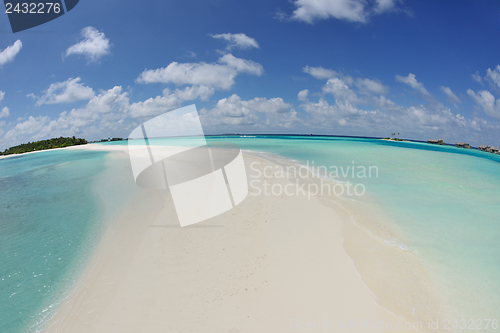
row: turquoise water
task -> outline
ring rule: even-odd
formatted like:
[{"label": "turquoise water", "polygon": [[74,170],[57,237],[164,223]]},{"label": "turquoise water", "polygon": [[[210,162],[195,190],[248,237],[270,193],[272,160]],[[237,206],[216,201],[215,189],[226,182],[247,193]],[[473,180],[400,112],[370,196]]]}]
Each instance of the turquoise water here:
[{"label": "turquoise water", "polygon": [[231,141],[246,149],[279,154],[305,164],[330,167],[378,166],[378,177],[364,178],[352,177],[351,173],[344,179],[341,174],[338,180],[364,184],[366,194],[375,199],[398,228],[405,243],[397,245],[417,253],[436,279],[440,290],[446,299],[447,313],[452,315],[454,319],[499,319],[500,299],[500,177],[500,156],[478,151],[408,142],[391,142],[369,139],[310,137],[258,137],[252,138],[213,137],[208,141]]},{"label": "turquoise water", "polygon": [[83,150],[59,150],[9,157],[0,161],[0,332],[36,332],[52,314],[56,306],[74,283],[96,245],[103,231],[103,220],[116,213],[127,197],[122,195],[109,196],[105,189],[99,189],[100,179],[109,162],[108,153]]},{"label": "turquoise water", "polygon": [[[434,276],[442,293],[446,296],[448,308],[456,319],[498,319],[500,306],[500,222],[498,215],[500,204],[500,156],[477,151],[416,143],[344,138],[273,136],[242,137],[210,137],[208,141],[231,141],[244,149],[278,154],[296,160],[300,163],[326,167],[373,166],[378,167],[378,177],[364,178],[352,177],[351,173],[338,180],[364,184],[367,195],[376,200],[390,218],[387,228],[396,225],[401,246],[415,252]],[[125,160],[113,162],[108,153],[83,150],[63,150],[37,153],[0,160],[0,304],[0,332],[19,332],[36,331],[51,314],[60,300],[74,283],[99,239],[104,227],[102,221],[117,213],[137,189],[131,178],[120,184],[120,178],[127,175]],[[114,174],[112,168],[117,163],[122,164],[123,172]],[[104,145],[124,145],[128,142],[111,142]],[[108,183],[101,181],[105,175]]]}]

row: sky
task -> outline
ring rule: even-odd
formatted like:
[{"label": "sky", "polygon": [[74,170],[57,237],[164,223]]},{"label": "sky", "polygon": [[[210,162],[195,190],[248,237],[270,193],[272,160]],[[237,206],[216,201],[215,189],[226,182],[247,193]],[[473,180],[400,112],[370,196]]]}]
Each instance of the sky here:
[{"label": "sky", "polygon": [[64,136],[76,136],[91,140],[113,137],[127,137],[134,128],[153,117],[183,106],[196,104],[206,134],[241,133],[319,134],[385,137],[397,132],[400,138],[422,140],[443,138],[447,143],[468,142],[474,145],[500,146],[500,2],[493,0],[264,0],[187,0],[177,1],[81,0],[73,10],[55,20],[22,32],[12,33],[6,13],[0,13],[0,150],[25,142]]}]

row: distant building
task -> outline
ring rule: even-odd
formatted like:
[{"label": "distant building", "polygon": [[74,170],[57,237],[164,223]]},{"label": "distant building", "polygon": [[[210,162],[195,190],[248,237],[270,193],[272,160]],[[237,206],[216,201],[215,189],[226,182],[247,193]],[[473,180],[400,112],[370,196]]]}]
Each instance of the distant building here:
[{"label": "distant building", "polygon": [[443,139],[431,139],[427,140],[427,143],[432,144],[446,145],[445,144],[445,143]]},{"label": "distant building", "polygon": [[494,147],[485,145],[480,145],[482,146],[478,146],[478,149],[485,152],[488,152],[496,154],[500,154],[500,151],[498,147]]},{"label": "distant building", "polygon": [[455,145],[456,147],[463,148],[471,149],[472,147],[469,143],[459,142],[458,141]]}]

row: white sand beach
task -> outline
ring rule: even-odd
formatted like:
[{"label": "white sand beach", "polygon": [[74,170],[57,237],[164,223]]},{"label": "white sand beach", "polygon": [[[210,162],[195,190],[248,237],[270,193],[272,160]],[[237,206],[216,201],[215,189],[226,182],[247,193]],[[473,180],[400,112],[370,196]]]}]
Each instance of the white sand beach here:
[{"label": "white sand beach", "polygon": [[[405,320],[412,320],[403,306],[398,312],[400,304],[392,302],[382,280],[380,284],[372,278],[363,280],[351,257],[346,253],[345,246],[365,270],[376,269],[381,272],[391,272],[383,267],[377,267],[376,251],[367,263],[357,250],[367,244],[373,248],[379,246],[374,239],[356,237],[361,233],[352,225],[346,225],[346,213],[340,211],[328,200],[300,195],[288,196],[258,196],[251,191],[246,199],[234,209],[198,224],[180,228],[171,197],[155,190],[144,190],[131,206],[125,208],[106,233],[82,277],[46,327],[45,332],[216,332],[221,333],[272,332],[285,332],[306,329],[324,329],[369,332],[390,326],[401,331],[416,331],[404,328]],[[244,153],[245,163],[258,162],[261,168],[274,162]],[[126,146],[86,145],[83,149],[126,150]],[[285,185],[290,180],[270,177],[268,181]],[[381,299],[368,288],[386,295]],[[380,274],[380,280],[388,278],[387,274]],[[428,322],[423,322],[424,330]]]}]

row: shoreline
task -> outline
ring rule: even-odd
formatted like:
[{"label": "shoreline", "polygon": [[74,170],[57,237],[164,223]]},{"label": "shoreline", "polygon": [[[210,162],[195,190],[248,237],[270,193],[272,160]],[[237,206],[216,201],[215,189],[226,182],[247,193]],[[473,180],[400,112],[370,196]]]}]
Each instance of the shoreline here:
[{"label": "shoreline", "polygon": [[[235,209],[191,227],[179,228],[171,197],[160,192],[143,190],[137,200],[123,211],[108,229],[79,281],[42,332],[90,332],[99,331],[114,332],[159,331],[228,332],[234,328],[242,331],[284,331],[299,323],[313,322],[327,318],[344,321],[361,318],[367,322],[403,322],[412,317],[397,309],[398,305],[388,303],[372,292],[374,286],[366,282],[366,272],[360,271],[357,262],[346,249],[360,234],[360,230],[347,232],[346,214],[325,198],[249,196]],[[244,152],[245,162],[257,161],[263,165],[274,165],[272,161]],[[100,145],[90,149],[123,151],[128,146],[112,146]],[[273,182],[285,184],[289,180],[269,179]]]},{"label": "shoreline", "polygon": [[51,151],[63,150],[74,149],[85,149],[84,146],[91,145],[95,143],[86,143],[88,144],[78,145],[69,146],[67,147],[55,148],[40,150],[33,151],[16,154],[2,155],[0,155],[0,160],[5,158],[9,158],[17,156],[22,156],[37,153]]},{"label": "shoreline", "polygon": [[[362,195],[363,200],[350,196],[326,195],[322,192],[315,197],[325,206],[335,211],[341,218],[343,224],[342,228],[343,248],[346,254],[350,257],[363,281],[375,295],[377,304],[410,321],[423,322],[434,321],[440,318],[452,317],[445,309],[444,297],[437,286],[433,277],[420,257],[404,245],[407,241],[397,225],[393,223],[384,211],[373,198],[367,195]],[[285,168],[292,165],[307,168],[306,166],[278,155],[266,153],[260,153],[266,158]],[[326,176],[318,176],[305,180],[299,180],[299,184],[312,185],[317,184],[320,189],[323,182],[346,186],[345,182],[339,182]]]}]

